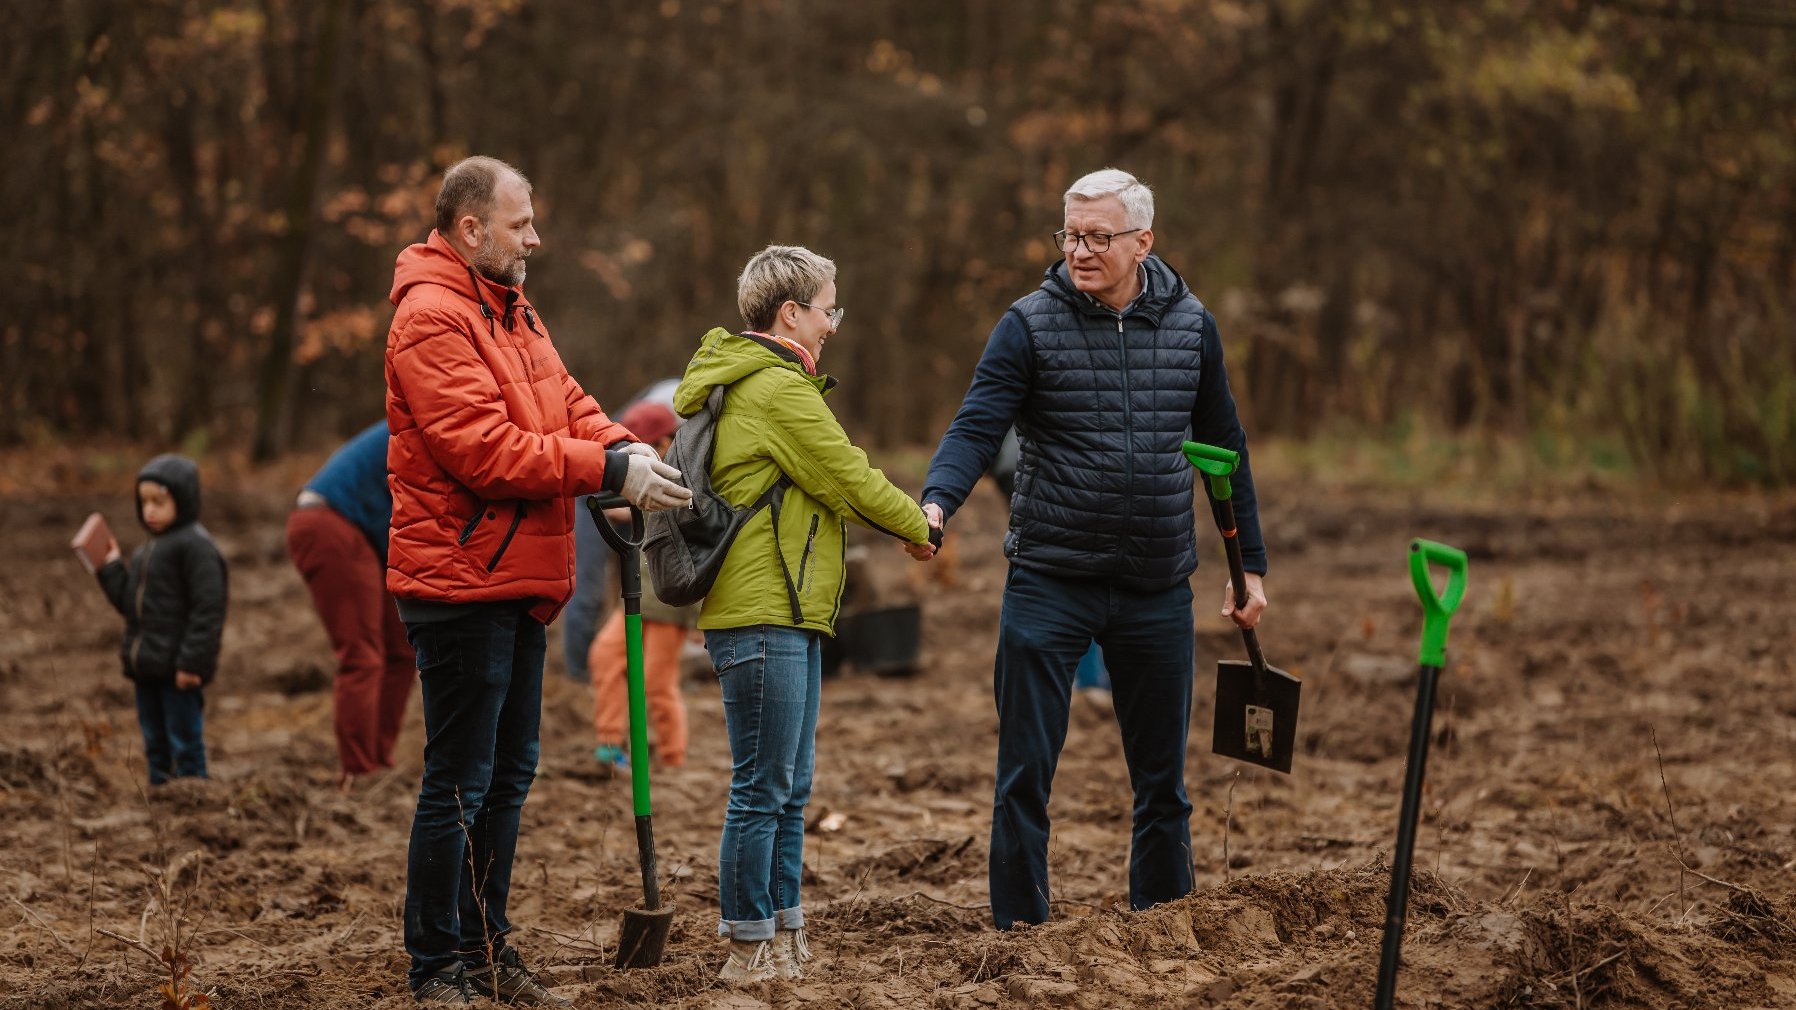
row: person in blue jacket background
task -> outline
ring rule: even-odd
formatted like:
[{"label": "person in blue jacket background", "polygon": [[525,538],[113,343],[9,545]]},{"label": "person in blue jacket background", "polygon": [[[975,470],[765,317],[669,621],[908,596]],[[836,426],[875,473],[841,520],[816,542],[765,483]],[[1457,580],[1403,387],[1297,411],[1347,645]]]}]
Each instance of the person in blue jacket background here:
[{"label": "person in blue jacket background", "polygon": [[392,505],[387,482],[387,424],[384,419],[365,428],[336,451],[300,491],[287,525],[287,550],[307,586],[328,635],[337,664],[333,693],[333,719],[340,763],[338,787],[347,790],[358,778],[393,766],[393,753],[416,676],[413,651],[384,579]]}]

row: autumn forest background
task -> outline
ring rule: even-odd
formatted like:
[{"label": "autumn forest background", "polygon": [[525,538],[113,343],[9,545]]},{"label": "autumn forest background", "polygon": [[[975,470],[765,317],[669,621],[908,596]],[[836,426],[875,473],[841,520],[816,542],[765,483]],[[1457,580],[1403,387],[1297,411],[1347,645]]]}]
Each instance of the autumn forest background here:
[{"label": "autumn forest background", "polygon": [[[1006,575],[1004,497],[975,491],[930,566],[864,530],[842,619],[908,612],[921,659],[885,677],[843,636],[844,669],[822,692],[803,881],[817,955],[803,983],[727,993],[717,985],[717,846],[733,762],[718,683],[700,655],[680,688],[692,718],[689,762],[653,770],[661,891],[677,908],[666,960],[655,970],[613,970],[621,911],[641,898],[630,783],[593,759],[592,688],[566,676],[565,619],[551,628],[540,747],[508,911],[526,962],[581,1007],[1165,1007],[1318,1010],[1372,1005],[1423,619],[1407,569],[1412,536],[1456,545],[1472,560],[1433,715],[1397,1006],[1542,1010],[1796,1006],[1796,589],[1796,0],[0,0],[0,226],[16,263],[0,287],[0,906],[0,1010],[138,1010],[149,1005],[406,1010],[405,857],[426,735],[420,703],[409,704],[393,769],[339,793],[332,648],[286,542],[296,491],[341,439],[380,416],[393,259],[427,234],[441,169],[472,152],[504,157],[531,177],[542,240],[527,285],[573,374],[609,408],[682,367],[707,327],[736,324],[735,276],[769,242],[805,243],[837,260],[846,321],[822,361],[843,382],[829,402],[878,467],[915,492],[995,321],[1051,264],[1065,186],[1103,165],[1131,169],[1157,189],[1156,248],[1216,313],[1252,445],[1274,600],[1260,629],[1266,657],[1306,684],[1291,776],[1210,754],[1216,661],[1241,657],[1241,638],[1216,609],[1224,562],[1207,515],[1198,519],[1192,731],[1186,755],[1195,892],[1149,911],[1126,913],[1131,788],[1123,738],[1101,704],[1072,704],[1053,795],[1052,922],[1023,932],[992,930],[987,872],[997,733],[991,682]],[[199,457],[210,529],[230,565],[230,615],[205,717],[210,778],[148,788],[132,689],[117,660],[121,622],[66,547],[85,514],[100,512],[135,551],[131,474],[169,449]]]},{"label": "autumn forest background", "polygon": [[806,243],[838,260],[847,322],[825,365],[851,384],[834,405],[854,434],[873,446],[930,445],[954,413],[990,325],[1050,264],[1061,190],[1081,172],[1110,164],[1135,171],[1158,190],[1157,248],[1219,315],[1238,395],[1256,436],[1519,443],[1543,466],[1570,460],[1665,479],[1777,485],[1796,477],[1796,71],[1796,5],[1765,0],[1327,0],[687,0],[563,2],[512,0],[12,0],[0,48],[0,133],[12,138],[0,186],[19,269],[0,290],[0,444],[20,447],[94,439],[238,448],[259,457],[325,447],[378,414],[391,267],[396,251],[426,234],[438,172],[469,152],[503,156],[532,177],[544,242],[528,282],[573,372],[606,404],[680,368],[705,327],[735,324],[733,278],[747,255],[770,241]]}]

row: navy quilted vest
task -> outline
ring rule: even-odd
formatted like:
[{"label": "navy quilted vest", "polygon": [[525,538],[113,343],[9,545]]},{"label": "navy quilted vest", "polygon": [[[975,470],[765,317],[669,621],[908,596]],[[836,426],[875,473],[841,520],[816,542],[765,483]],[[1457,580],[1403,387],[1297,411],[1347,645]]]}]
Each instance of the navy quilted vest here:
[{"label": "navy quilted vest", "polygon": [[1144,291],[1121,315],[1073,289],[1062,262],[1051,268],[1039,289],[1014,304],[1030,334],[1033,382],[1018,419],[1020,453],[1005,552],[1014,564],[1060,577],[1102,579],[1127,590],[1158,591],[1188,578],[1195,569],[1193,470],[1182,454],[1182,442],[1189,437],[1203,363],[1201,348],[1204,327],[1215,323],[1175,271],[1152,255],[1145,262]]}]

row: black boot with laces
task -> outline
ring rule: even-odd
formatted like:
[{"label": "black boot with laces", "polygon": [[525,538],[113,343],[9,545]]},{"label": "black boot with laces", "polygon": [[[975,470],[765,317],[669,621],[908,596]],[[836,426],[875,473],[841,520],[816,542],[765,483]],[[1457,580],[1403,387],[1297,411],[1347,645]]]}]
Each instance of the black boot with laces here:
[{"label": "black boot with laces", "polygon": [[463,963],[458,962],[452,967],[431,976],[412,994],[416,1003],[426,1004],[470,1005],[474,998]]},{"label": "black boot with laces", "polygon": [[490,998],[499,1003],[519,1006],[570,1007],[571,1002],[551,993],[538,977],[523,965],[515,949],[508,945],[502,949],[496,961],[488,965],[472,966],[467,969],[467,978],[474,994]]}]

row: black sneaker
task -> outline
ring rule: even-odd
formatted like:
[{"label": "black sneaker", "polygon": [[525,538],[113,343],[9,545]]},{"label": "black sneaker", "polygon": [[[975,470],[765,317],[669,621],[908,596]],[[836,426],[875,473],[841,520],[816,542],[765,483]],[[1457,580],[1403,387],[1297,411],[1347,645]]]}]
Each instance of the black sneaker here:
[{"label": "black sneaker", "polygon": [[413,994],[415,1002],[422,1004],[470,1005],[474,998],[463,963],[457,962],[453,967],[430,976]]},{"label": "black sneaker", "polygon": [[515,949],[508,945],[502,949],[496,962],[486,965],[468,967],[465,975],[474,994],[490,998],[499,1003],[521,1006],[556,1007],[571,1007],[570,1001],[554,995],[530,970],[524,967]]}]

